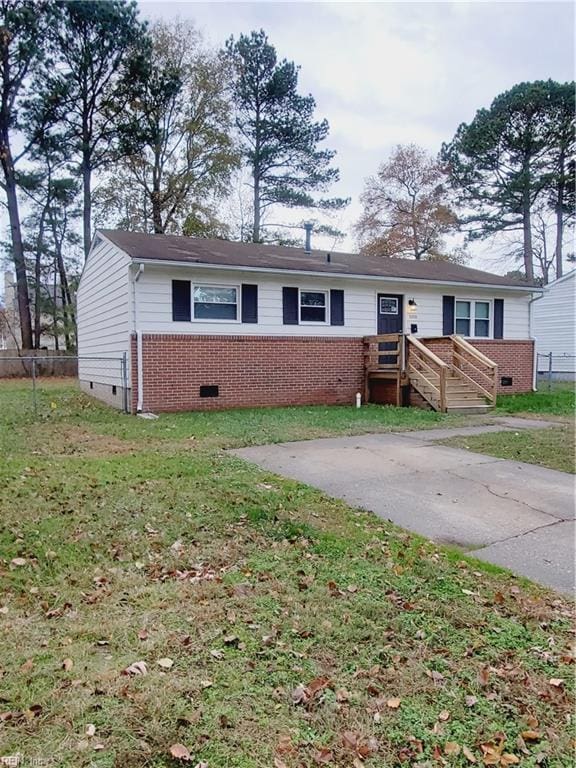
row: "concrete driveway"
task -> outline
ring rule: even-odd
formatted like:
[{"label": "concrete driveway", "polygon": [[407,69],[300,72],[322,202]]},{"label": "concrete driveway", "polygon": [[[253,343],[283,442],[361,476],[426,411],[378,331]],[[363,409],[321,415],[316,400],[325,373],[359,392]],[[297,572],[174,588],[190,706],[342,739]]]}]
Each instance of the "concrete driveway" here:
[{"label": "concrete driveway", "polygon": [[566,593],[572,593],[574,588],[575,533],[574,528],[574,478],[568,474],[527,464],[496,458],[435,444],[434,440],[450,436],[547,425],[516,419],[509,419],[496,426],[448,429],[324,439],[245,448],[232,452],[268,470],[306,483],[440,543],[457,545],[477,557],[509,569],[540,583]]}]

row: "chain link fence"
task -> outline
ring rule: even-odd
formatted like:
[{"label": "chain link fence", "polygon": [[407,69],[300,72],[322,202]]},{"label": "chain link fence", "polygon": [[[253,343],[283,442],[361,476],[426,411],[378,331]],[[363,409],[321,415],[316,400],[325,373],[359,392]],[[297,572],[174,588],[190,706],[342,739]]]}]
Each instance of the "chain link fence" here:
[{"label": "chain link fence", "polygon": [[537,381],[539,387],[544,386],[550,389],[555,381],[575,381],[576,377],[576,355],[547,353],[537,352]]},{"label": "chain link fence", "polygon": [[[5,401],[4,407],[16,407],[28,411],[36,418],[44,418],[57,411],[59,402],[63,399],[70,401],[81,391],[93,396],[124,412],[129,412],[130,404],[130,395],[126,354],[116,357],[54,355],[13,355],[2,353],[0,357],[0,393],[4,393]],[[29,397],[22,397],[22,390],[29,391]],[[14,404],[10,405],[10,394],[14,395]]]}]

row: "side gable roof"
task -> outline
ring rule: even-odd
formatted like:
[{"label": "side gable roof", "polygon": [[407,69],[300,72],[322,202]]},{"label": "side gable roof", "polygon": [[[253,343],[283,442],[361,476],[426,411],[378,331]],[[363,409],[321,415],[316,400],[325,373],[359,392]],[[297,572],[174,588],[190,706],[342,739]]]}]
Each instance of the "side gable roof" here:
[{"label": "side gable roof", "polygon": [[168,235],[157,235],[104,229],[98,231],[134,260],[209,265],[267,270],[279,270],[338,275],[346,275],[426,281],[442,283],[457,283],[522,288],[528,290],[540,290],[538,286],[516,279],[506,277],[444,261],[420,261],[405,259],[384,258],[360,254],[332,252],[328,255],[326,251],[316,250],[309,253],[297,248]]}]

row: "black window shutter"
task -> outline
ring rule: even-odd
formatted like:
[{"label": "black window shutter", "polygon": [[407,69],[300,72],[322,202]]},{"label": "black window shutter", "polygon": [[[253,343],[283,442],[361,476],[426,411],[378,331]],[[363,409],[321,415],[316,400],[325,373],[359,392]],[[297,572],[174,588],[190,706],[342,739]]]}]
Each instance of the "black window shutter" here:
[{"label": "black window shutter", "polygon": [[344,326],[344,291],[339,289],[330,290],[330,323],[334,326]]},{"label": "black window shutter", "polygon": [[242,284],[241,289],[241,319],[242,323],[258,323],[258,286],[254,284]]},{"label": "black window shutter", "polygon": [[494,299],[494,331],[493,335],[495,339],[503,339],[504,319],[504,299]]},{"label": "black window shutter", "polygon": [[455,308],[455,297],[446,295],[442,297],[443,323],[443,335],[448,336],[454,334]]},{"label": "black window shutter", "polygon": [[298,288],[292,287],[283,287],[282,291],[283,295],[283,324],[294,325],[299,323],[298,315]]},{"label": "black window shutter", "polygon": [[173,321],[191,321],[191,282],[188,280],[172,280],[172,313]]}]

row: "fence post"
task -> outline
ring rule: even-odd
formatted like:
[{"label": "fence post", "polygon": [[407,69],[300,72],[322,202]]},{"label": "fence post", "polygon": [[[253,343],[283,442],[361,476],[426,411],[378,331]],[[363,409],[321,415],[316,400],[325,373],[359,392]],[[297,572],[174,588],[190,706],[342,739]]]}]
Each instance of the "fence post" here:
[{"label": "fence post", "polygon": [[32,360],[32,386],[33,402],[33,406],[35,418],[37,418],[38,414],[36,392],[36,360],[34,357]]},{"label": "fence post", "polygon": [[122,378],[123,394],[123,408],[125,413],[128,413],[128,404],[127,381],[127,353],[124,351],[121,363]]},{"label": "fence post", "polygon": [[553,355],[551,351],[549,354],[548,376],[548,388],[549,392],[551,389],[552,377],[553,359]]}]

